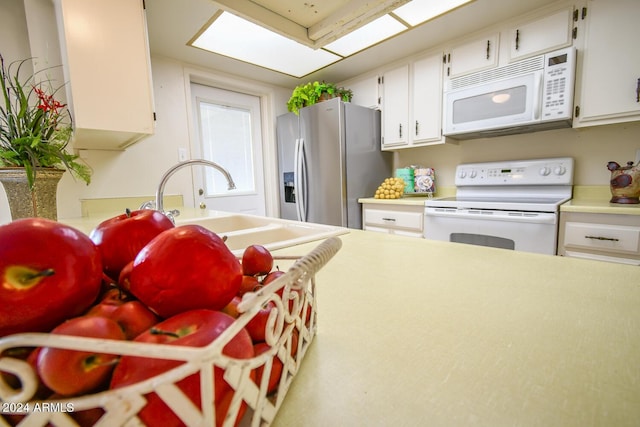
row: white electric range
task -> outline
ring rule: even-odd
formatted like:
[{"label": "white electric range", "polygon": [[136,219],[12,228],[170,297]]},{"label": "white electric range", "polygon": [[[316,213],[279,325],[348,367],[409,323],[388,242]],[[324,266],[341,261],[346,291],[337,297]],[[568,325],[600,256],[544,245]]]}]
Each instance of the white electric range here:
[{"label": "white electric range", "polygon": [[456,197],[426,200],[425,208],[424,238],[429,239],[471,244],[546,254],[556,254],[557,238],[560,205],[571,199],[574,167],[573,158],[557,158],[462,164],[456,168]]}]

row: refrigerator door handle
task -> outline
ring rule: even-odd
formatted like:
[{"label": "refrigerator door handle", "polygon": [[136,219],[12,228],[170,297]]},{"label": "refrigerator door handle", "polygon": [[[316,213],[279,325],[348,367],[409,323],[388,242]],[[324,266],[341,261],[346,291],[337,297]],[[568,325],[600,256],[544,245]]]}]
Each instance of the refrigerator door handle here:
[{"label": "refrigerator door handle", "polygon": [[304,187],[305,183],[304,174],[306,171],[304,167],[304,140],[301,138],[296,139],[294,153],[295,170],[294,175],[294,186],[296,194],[296,205],[297,219],[300,221],[306,222],[306,192]]}]

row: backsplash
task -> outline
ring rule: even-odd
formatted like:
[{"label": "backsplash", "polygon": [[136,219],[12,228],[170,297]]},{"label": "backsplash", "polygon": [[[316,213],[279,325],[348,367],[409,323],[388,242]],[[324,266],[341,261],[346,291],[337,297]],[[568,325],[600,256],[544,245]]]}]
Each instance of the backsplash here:
[{"label": "backsplash", "polygon": [[574,185],[609,185],[610,173],[606,166],[608,161],[616,161],[621,164],[635,159],[637,150],[640,149],[640,122],[631,122],[622,124],[576,129],[564,129],[517,135],[462,141],[457,145],[448,144],[436,146],[398,150],[394,157],[394,168],[417,164],[435,168],[439,186],[454,186],[455,170],[456,166],[461,163],[571,156],[577,162],[574,177]]}]

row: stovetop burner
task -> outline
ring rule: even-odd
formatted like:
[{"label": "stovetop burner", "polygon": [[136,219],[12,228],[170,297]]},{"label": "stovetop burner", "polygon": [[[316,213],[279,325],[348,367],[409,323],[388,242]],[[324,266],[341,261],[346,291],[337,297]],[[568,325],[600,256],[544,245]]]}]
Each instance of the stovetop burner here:
[{"label": "stovetop burner", "polygon": [[490,198],[468,198],[446,197],[448,198],[434,199],[425,202],[425,207],[455,208],[453,209],[475,209],[498,210],[523,211],[532,212],[557,212],[560,205],[570,198],[557,199],[557,198],[540,199],[536,198],[516,198],[512,199]]},{"label": "stovetop burner", "polygon": [[437,199],[435,200],[442,202],[454,202],[482,203],[501,203],[524,204],[542,204],[555,205],[564,201],[564,199],[550,198],[528,198],[524,197],[518,198],[492,198],[470,197],[446,197]]}]

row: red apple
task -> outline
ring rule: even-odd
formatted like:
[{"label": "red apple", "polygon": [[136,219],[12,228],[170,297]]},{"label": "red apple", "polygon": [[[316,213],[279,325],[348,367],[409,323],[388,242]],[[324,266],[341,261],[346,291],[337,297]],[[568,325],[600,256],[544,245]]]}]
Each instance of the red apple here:
[{"label": "red apple", "polygon": [[219,310],[226,306],[237,293],[242,282],[242,270],[239,262],[219,236],[201,226],[192,224],[177,227],[163,232],[146,245],[135,258],[130,277],[130,292],[153,311],[163,318],[167,318],[181,312],[196,309],[206,309]]},{"label": "red apple", "polygon": [[130,296],[118,288],[111,287],[100,295],[98,299],[98,302],[89,308],[85,315],[94,315],[106,317],[110,317],[111,315],[118,307],[131,300]]},{"label": "red apple", "polygon": [[98,247],[101,253],[105,273],[110,277],[117,280],[121,271],[127,263],[133,260],[141,249],[151,240],[163,231],[174,227],[172,221],[159,211],[146,209],[131,211],[127,209],[125,213],[106,220],[99,224],[96,228],[92,230],[89,236]]},{"label": "red apple", "polygon": [[74,228],[51,220],[39,218],[28,218],[16,220],[0,227],[0,336],[21,332],[34,331],[47,331],[67,319],[83,313],[97,298],[102,286],[102,264],[98,248],[85,234]]},{"label": "red apple", "polygon": [[[159,323],[153,328],[143,333],[133,340],[137,342],[158,343],[181,346],[202,347],[211,343],[227,328],[235,321],[232,317],[219,311],[198,309],[181,313]],[[182,361],[156,359],[133,356],[123,356],[113,373],[111,384],[112,389],[134,384],[167,371],[180,365]],[[138,415],[145,425],[174,426],[183,425],[177,417],[154,392],[146,396],[147,403]],[[243,329],[223,348],[223,354],[238,359],[245,359],[253,357],[254,353],[250,335]],[[224,372],[217,366],[214,370],[214,380],[217,426],[223,422],[226,411],[221,403],[227,394],[233,391],[223,378]],[[196,373],[177,382],[177,386],[191,399],[196,406],[201,407],[200,374]]]},{"label": "red apple", "polygon": [[293,328],[291,338],[291,342],[290,355],[295,359],[296,359],[298,351],[299,339],[299,332],[297,328]]},{"label": "red apple", "polygon": [[99,303],[114,305],[118,306],[123,304],[134,299],[132,296],[123,290],[117,287],[111,287],[111,288],[102,293],[99,298]]},{"label": "red apple", "polygon": [[272,301],[268,301],[252,318],[247,324],[246,328],[254,343],[265,341],[267,322],[269,315],[276,307],[275,303]]},{"label": "red apple", "polygon": [[83,315],[92,316],[98,316],[105,317],[109,318],[112,314],[119,306],[119,305],[103,303],[99,303],[90,307],[90,309]]},{"label": "red apple", "polygon": [[94,426],[98,421],[105,413],[104,409],[101,407],[97,407],[89,409],[80,411],[76,411],[69,413],[69,414],[80,427],[87,427]]},{"label": "red apple", "polygon": [[[276,353],[273,358],[270,375],[268,382],[267,389],[267,394],[273,393],[277,389],[283,370],[283,363]],[[254,351],[256,356],[266,352],[272,348],[272,347],[265,343],[261,342],[254,345]],[[260,387],[260,385],[265,367],[264,365],[256,368],[256,382]]]},{"label": "red apple", "polygon": [[241,285],[239,290],[237,294],[241,296],[247,292],[254,292],[262,287],[261,283],[257,277],[253,276],[243,275]]},{"label": "red apple", "polygon": [[[25,347],[14,347],[7,349],[0,354],[0,358],[6,357],[25,361],[30,365],[34,372],[37,372],[37,357],[41,348]],[[7,390],[11,389],[18,390],[22,388],[22,384],[17,376],[11,373],[0,371],[0,376],[8,388]],[[38,384],[35,392],[33,398],[38,400],[47,399],[53,392],[45,386],[38,376],[37,380]]]},{"label": "red apple", "polygon": [[222,309],[222,313],[223,312],[229,315],[234,318],[238,318],[239,317],[241,313],[239,313],[238,308],[239,303],[242,301],[242,297],[237,295]]},{"label": "red apple", "polygon": [[109,317],[117,322],[124,331],[126,339],[130,340],[149,329],[160,321],[160,318],[139,301],[129,301],[119,306],[111,313]]},{"label": "red apple", "polygon": [[130,290],[130,275],[133,268],[133,260],[124,266],[119,275],[118,280],[118,286],[122,289],[128,291]]},{"label": "red apple", "polygon": [[[40,350],[37,359],[38,373],[44,384],[53,391],[64,396],[72,396],[93,391],[107,381],[117,359],[118,355],[100,353],[91,351],[78,351],[49,347],[45,347]],[[64,322],[52,330],[50,334],[68,335],[116,340],[124,340],[125,336],[119,325],[113,320],[98,316],[81,316]]]},{"label": "red apple", "polygon": [[266,286],[267,285],[279,277],[285,274],[285,272],[278,270],[274,270],[266,275],[262,280],[261,282],[262,286]]},{"label": "red apple", "polygon": [[248,276],[265,275],[269,273],[273,266],[273,258],[270,252],[263,245],[252,245],[247,247],[243,253],[242,262],[243,274]]}]

